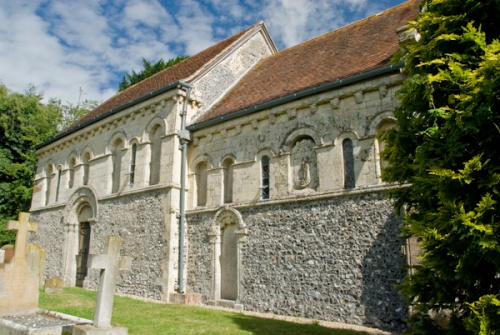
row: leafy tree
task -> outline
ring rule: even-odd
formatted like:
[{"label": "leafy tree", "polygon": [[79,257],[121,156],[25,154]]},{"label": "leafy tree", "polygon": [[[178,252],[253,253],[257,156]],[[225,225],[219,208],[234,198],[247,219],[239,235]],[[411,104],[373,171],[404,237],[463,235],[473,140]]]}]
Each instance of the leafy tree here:
[{"label": "leafy tree", "polygon": [[[0,85],[0,230],[5,227],[6,222],[10,219],[16,218],[19,211],[28,211],[30,206],[34,175],[36,170],[36,158],[34,150],[34,146],[56,134],[57,126],[61,119],[60,110],[51,106],[46,106],[41,103],[42,96],[35,92],[35,88],[31,86],[24,95],[17,93],[10,92],[4,85]],[[14,234],[5,232],[0,235],[0,241],[2,245],[12,241]]]},{"label": "leafy tree", "polygon": [[59,131],[67,126],[96,106],[97,102],[87,100],[73,104],[63,105],[59,100],[51,99],[48,104],[42,103],[42,95],[37,93],[35,87],[31,86],[22,94],[9,91],[4,85],[0,84],[0,246],[14,242],[15,233],[5,230],[7,221],[11,219],[16,219],[19,211],[29,211],[31,201],[34,177],[36,170],[37,161],[35,153],[35,146],[52,137]]},{"label": "leafy tree", "polygon": [[[408,44],[402,56],[407,76],[399,95],[401,103],[395,112],[399,127],[385,133],[383,137],[387,142],[384,158],[392,164],[384,170],[383,177],[386,181],[406,185],[393,193],[397,207],[406,209],[403,228],[406,235],[417,237],[422,249],[421,261],[400,287],[416,310],[411,327],[412,333],[485,334],[500,334],[500,81],[500,25],[500,0],[429,0],[422,3],[425,9],[412,25],[420,35],[418,41]],[[440,327],[426,316],[429,310],[450,312],[450,322]]]},{"label": "leafy tree", "polygon": [[83,91],[80,87],[80,93],[78,101],[76,104],[72,103],[62,104],[61,100],[55,99],[50,99],[48,105],[52,107],[61,111],[61,120],[58,125],[58,130],[64,130],[82,117],[90,111],[97,107],[100,103],[99,101],[86,99],[82,100]]},{"label": "leafy tree", "polygon": [[187,56],[178,56],[178,57],[167,60],[169,61],[164,61],[163,58],[153,64],[146,60],[147,59],[142,58],[143,65],[144,69],[137,73],[132,68],[132,73],[126,73],[119,85],[118,91],[120,92],[133,85],[157,73],[178,63],[189,57]]}]

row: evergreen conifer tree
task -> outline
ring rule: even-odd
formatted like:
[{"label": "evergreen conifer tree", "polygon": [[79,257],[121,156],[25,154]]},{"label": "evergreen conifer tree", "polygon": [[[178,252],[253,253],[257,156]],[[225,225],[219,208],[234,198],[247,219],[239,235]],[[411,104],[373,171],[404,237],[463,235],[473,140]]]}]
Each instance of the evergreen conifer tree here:
[{"label": "evergreen conifer tree", "polygon": [[[418,33],[415,41],[407,46],[397,60],[404,60],[407,77],[399,94],[401,105],[395,112],[399,126],[381,136],[387,143],[383,156],[391,164],[383,173],[383,180],[403,185],[393,194],[398,209],[405,209],[404,230],[406,236],[416,237],[423,252],[419,265],[414,268],[401,287],[416,312],[412,329],[412,333],[483,334],[500,334],[500,41],[500,0],[423,0],[423,10],[416,21],[411,23]],[[450,312],[450,322],[444,326],[435,325],[426,315],[429,310]]]}]

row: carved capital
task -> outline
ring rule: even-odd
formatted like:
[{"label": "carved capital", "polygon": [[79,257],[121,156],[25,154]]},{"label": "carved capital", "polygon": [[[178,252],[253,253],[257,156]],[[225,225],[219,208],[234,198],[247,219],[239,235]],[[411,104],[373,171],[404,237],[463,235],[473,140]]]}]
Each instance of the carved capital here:
[{"label": "carved capital", "polygon": [[339,98],[335,98],[330,100],[330,103],[333,109],[339,109],[340,105],[340,100]]},{"label": "carved capital", "polygon": [[355,101],[357,104],[361,104],[363,101],[364,95],[362,91],[361,91],[354,93]]}]

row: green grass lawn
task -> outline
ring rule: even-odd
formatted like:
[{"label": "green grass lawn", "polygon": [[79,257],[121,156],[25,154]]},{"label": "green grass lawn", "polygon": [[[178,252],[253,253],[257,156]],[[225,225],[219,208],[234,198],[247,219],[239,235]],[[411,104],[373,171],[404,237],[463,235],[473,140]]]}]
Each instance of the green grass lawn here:
[{"label": "green grass lawn", "polygon": [[[196,334],[213,335],[217,334],[240,335],[355,335],[365,334],[359,332],[321,327],[311,320],[311,324],[301,324],[272,319],[268,319],[245,315],[237,312],[230,312],[194,306],[170,304],[161,304],[146,302],[125,297],[116,296],[114,302],[113,318],[111,322],[128,328],[130,335],[162,335],[173,334],[192,335]],[[94,309],[96,298],[96,292],[77,288],[66,288],[62,294],[50,294],[40,293],[39,307],[42,308],[93,320]]]}]

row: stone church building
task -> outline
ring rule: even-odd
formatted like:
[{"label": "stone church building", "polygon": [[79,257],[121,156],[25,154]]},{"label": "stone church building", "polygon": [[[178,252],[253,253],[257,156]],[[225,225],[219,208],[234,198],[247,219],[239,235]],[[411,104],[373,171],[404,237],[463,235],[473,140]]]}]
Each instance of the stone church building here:
[{"label": "stone church building", "polygon": [[400,329],[408,309],[395,288],[405,274],[405,241],[400,238],[400,224],[386,195],[391,186],[383,183],[380,178],[384,163],[378,156],[384,145],[375,138],[378,131],[395,125],[393,112],[398,103],[395,95],[404,78],[400,65],[391,65],[391,57],[411,35],[406,23],[418,15],[418,5],[413,0],[280,52],[261,22],[115,95],[63,132],[37,148],[38,164],[31,210],[32,220],[39,223],[39,231],[31,239],[46,250],[44,277],[61,276],[66,286],[96,287],[98,273],[86,267],[88,255],[101,253],[108,234],[123,237],[122,255],[133,256],[132,271],[119,276],[118,291],[165,301],[184,299],[248,310],[373,326],[388,329]]}]

